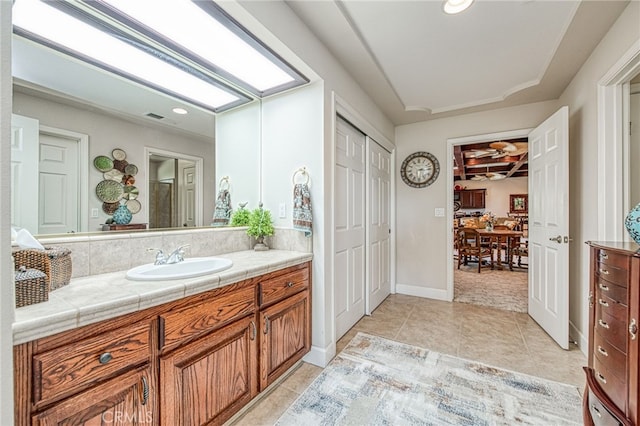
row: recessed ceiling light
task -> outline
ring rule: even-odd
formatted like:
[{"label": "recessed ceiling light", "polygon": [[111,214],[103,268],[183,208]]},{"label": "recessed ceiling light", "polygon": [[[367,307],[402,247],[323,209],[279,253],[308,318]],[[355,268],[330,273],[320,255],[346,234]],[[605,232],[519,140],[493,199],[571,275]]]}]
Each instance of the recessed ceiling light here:
[{"label": "recessed ceiling light", "polygon": [[174,108],[173,107],[172,111],[177,114],[183,115],[188,114],[188,111],[186,109],[178,107]]},{"label": "recessed ceiling light", "polygon": [[470,7],[474,0],[446,0],[443,5],[443,9],[445,13],[450,14],[456,14],[461,12],[465,10]]}]

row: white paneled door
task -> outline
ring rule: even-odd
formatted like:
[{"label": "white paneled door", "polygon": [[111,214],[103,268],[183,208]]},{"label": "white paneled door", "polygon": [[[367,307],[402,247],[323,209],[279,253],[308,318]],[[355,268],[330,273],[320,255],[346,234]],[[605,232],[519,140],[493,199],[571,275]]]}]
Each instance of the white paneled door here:
[{"label": "white paneled door", "polygon": [[12,184],[11,199],[11,220],[12,226],[26,229],[34,233],[38,233],[38,210],[33,207],[38,195],[38,157],[39,121],[35,119],[13,114],[11,132],[11,180]]},{"label": "white paneled door", "polygon": [[334,233],[334,306],[336,326],[336,340],[345,334],[365,313],[365,260],[366,252],[365,229],[365,190],[366,136],[342,119],[338,119],[336,132]]},{"label": "white paneled door", "polygon": [[182,172],[180,205],[180,209],[182,217],[182,226],[187,227],[194,227],[195,225],[195,166],[192,166],[183,168]]},{"label": "white paneled door", "polygon": [[568,349],[569,338],[568,285],[569,273],[568,269],[569,255],[568,184],[568,107],[564,106],[529,134],[529,288],[528,307],[530,316],[564,349]]},{"label": "white paneled door", "polygon": [[368,176],[369,183],[368,194],[369,198],[367,215],[368,221],[368,269],[369,273],[367,277],[368,287],[368,295],[367,314],[371,313],[390,293],[391,288],[390,271],[390,209],[391,169],[391,154],[370,138],[368,142],[369,171]]}]

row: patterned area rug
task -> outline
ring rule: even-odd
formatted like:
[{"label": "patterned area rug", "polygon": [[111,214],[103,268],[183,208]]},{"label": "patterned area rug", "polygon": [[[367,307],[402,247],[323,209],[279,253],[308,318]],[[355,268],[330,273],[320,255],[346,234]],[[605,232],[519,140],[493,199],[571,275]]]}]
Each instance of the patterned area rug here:
[{"label": "patterned area rug", "polygon": [[526,313],[528,309],[528,273],[527,269],[498,270],[483,269],[481,273],[477,274],[477,264],[470,264],[466,266],[462,265],[459,271],[454,265],[454,302],[467,303],[491,307],[499,309]]},{"label": "patterned area rug", "polygon": [[473,425],[582,425],[581,398],[577,388],[565,384],[507,371],[359,332],[347,346],[327,367],[278,420],[277,425]]}]

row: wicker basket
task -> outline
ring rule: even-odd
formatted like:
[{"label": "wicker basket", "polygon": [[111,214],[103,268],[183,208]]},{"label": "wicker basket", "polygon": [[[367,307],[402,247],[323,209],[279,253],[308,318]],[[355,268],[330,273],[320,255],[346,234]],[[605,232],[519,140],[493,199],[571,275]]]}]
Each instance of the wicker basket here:
[{"label": "wicker basket", "polygon": [[27,269],[23,268],[22,270],[15,270],[15,289],[16,307],[21,307],[43,302],[48,300],[49,293],[48,278],[45,273],[37,269]]},{"label": "wicker basket", "polygon": [[15,269],[19,269],[23,266],[29,269],[37,269],[45,273],[48,278],[49,290],[52,291],[69,284],[72,272],[71,252],[69,249],[58,247],[45,247],[45,250],[37,249],[21,249],[13,251]]}]

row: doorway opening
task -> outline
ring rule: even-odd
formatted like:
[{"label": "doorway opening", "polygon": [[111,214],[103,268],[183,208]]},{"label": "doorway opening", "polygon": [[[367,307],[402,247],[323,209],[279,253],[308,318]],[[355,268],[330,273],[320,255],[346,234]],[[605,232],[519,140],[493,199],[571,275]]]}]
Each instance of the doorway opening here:
[{"label": "doorway opening", "polygon": [[453,144],[453,227],[454,231],[453,250],[453,301],[492,307],[499,309],[526,313],[528,305],[528,154],[529,156],[527,136]]}]

